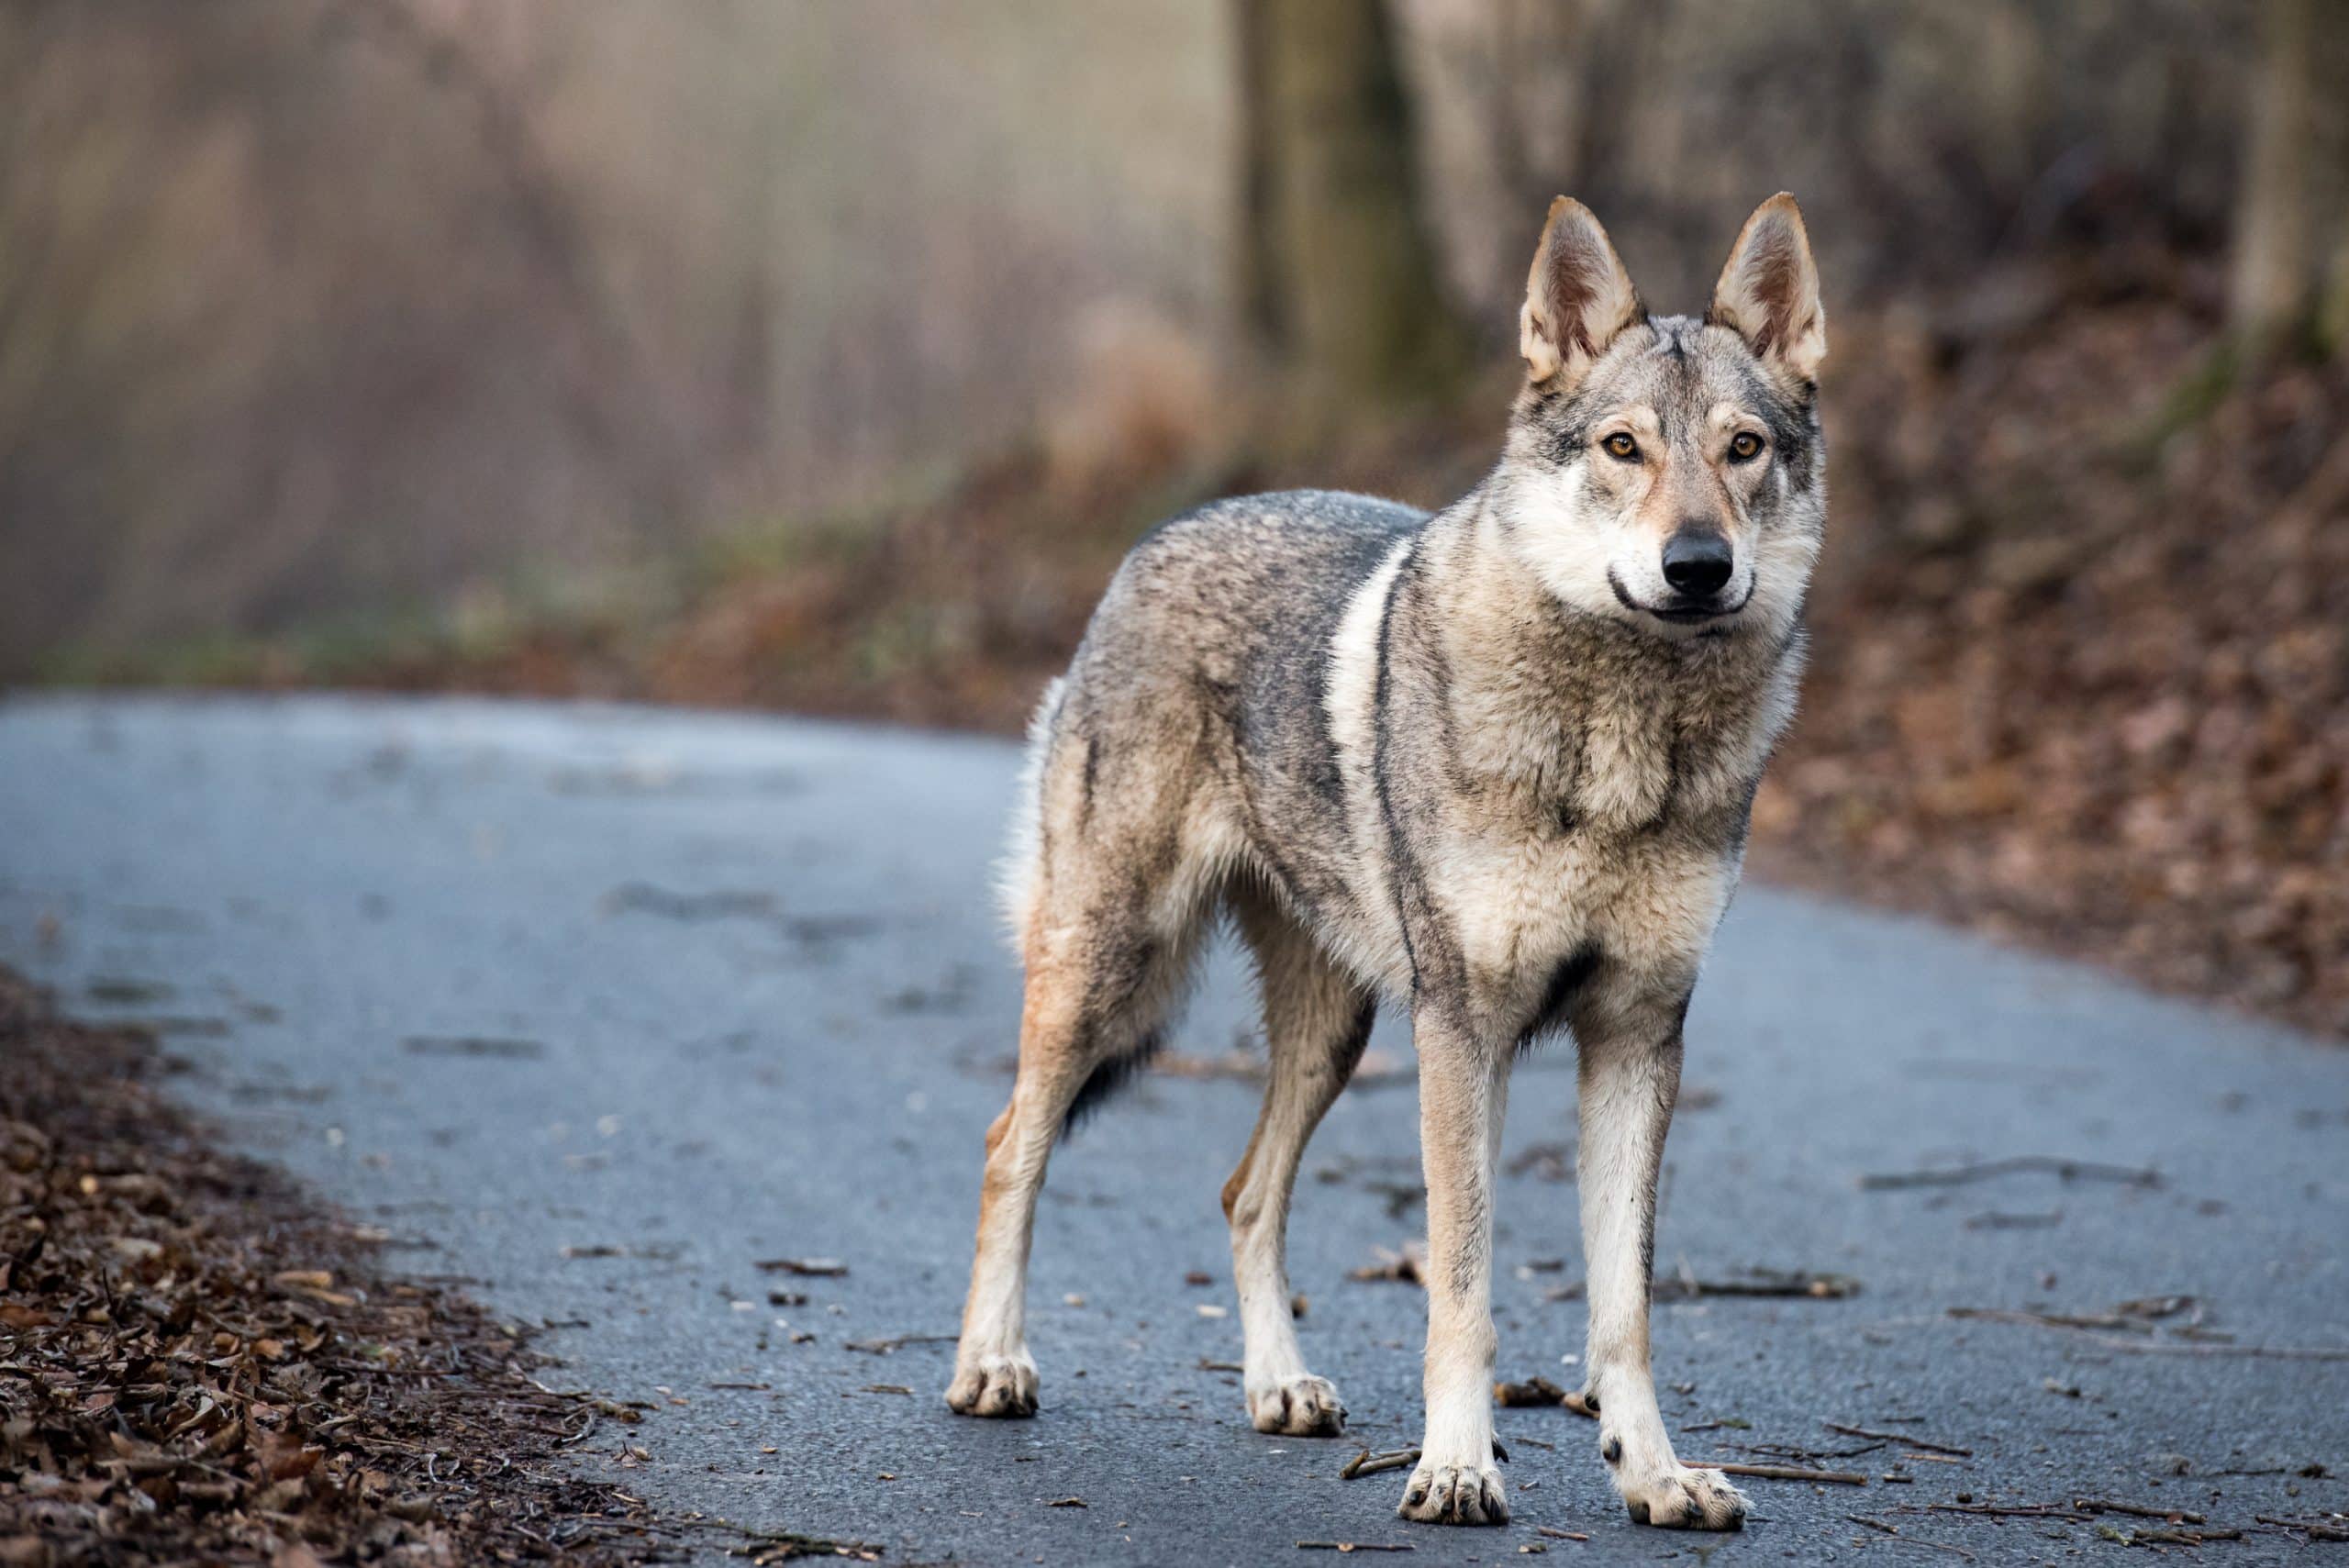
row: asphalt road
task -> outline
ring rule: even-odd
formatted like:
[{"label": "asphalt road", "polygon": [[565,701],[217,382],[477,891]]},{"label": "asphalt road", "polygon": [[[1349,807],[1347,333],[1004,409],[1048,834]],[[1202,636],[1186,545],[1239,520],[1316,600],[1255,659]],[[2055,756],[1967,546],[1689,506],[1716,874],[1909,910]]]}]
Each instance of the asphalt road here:
[{"label": "asphalt road", "polygon": [[[1337,1479],[1354,1449],[1417,1441],[1419,1291],[1346,1275],[1419,1229],[1408,1039],[1383,1021],[1367,1077],[1335,1109],[1308,1155],[1291,1247],[1307,1353],[1353,1412],[1349,1440],[1274,1440],[1251,1431],[1233,1374],[1240,1340],[1217,1191],[1245,1140],[1258,1090],[1237,1077],[1155,1075],[1091,1123],[1056,1162],[1038,1229],[1031,1329],[1046,1407],[1033,1423],[966,1421],[942,1407],[952,1343],[920,1339],[880,1354],[855,1343],[951,1332],[967,1265],[983,1128],[1007,1095],[1019,992],[985,892],[1016,760],[999,742],[771,719],[472,702],[57,699],[0,704],[0,960],[49,981],[84,1017],[150,1018],[198,1069],[181,1081],[200,1109],[401,1240],[400,1267],[469,1277],[499,1311],[549,1323],[571,1379],[658,1407],[641,1427],[604,1429],[589,1457],[669,1511],[880,1544],[890,1562],[1310,1563],[1300,1540],[1410,1544],[1417,1562],[1491,1562],[1546,1549],[1569,1561],[1953,1561],[1924,1540],[1999,1562],[2123,1557],[2109,1536],[2159,1524],[1920,1511],[1938,1503],[2029,1507],[2097,1496],[2207,1513],[2213,1527],[2349,1506],[2349,1362],[2245,1352],[2349,1347],[2349,1053],[1902,921],[1749,887],[1728,921],[1690,1021],[1689,1100],[1669,1146],[1658,1273],[1721,1280],[1758,1267],[1851,1275],[1849,1298],[1696,1298],[1657,1307],[1658,1382],[1683,1457],[1754,1460],[1789,1451],[1867,1475],[1865,1488],[1750,1481],[1757,1516],[1742,1537],[1694,1539],[1631,1526],[1606,1484],[1592,1427],[1555,1408],[1503,1411],[1514,1521],[1503,1530],[1442,1530],[1394,1518],[1402,1475]],[[1548,1294],[1577,1277],[1570,1055],[1556,1049],[1520,1070],[1500,1213],[1501,1373],[1575,1383],[1583,1307]],[[1863,1176],[2045,1155],[2159,1173],[2147,1185],[2025,1171],[1943,1185],[1867,1187]],[[1248,1027],[1245,999],[1221,960],[1178,1042],[1189,1060],[1221,1059]],[[2120,1302],[2183,1294],[2193,1305],[2110,1332],[1951,1315],[1951,1308],[2109,1315]],[[2229,1565],[2338,1553],[2257,1532],[2190,1553]],[[1826,1429],[1826,1421],[1915,1435],[1972,1454],[1919,1458]],[[845,1276],[799,1279],[757,1267],[778,1257],[840,1259]],[[741,1539],[714,1529],[691,1538],[710,1560]]]}]

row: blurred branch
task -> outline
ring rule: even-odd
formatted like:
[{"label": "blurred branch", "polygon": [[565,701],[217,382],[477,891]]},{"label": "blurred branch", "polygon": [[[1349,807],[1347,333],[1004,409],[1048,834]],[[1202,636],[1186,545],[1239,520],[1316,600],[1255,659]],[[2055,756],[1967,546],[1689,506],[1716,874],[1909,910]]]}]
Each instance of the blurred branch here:
[{"label": "blurred branch", "polygon": [[[141,265],[143,234],[156,223],[156,197],[173,171],[147,157],[130,128],[107,121],[102,95],[83,77],[43,78],[60,39],[85,19],[62,0],[36,0],[0,15],[0,146],[11,150],[0,158],[0,510],[15,506],[21,495],[21,465],[30,443],[48,428],[76,428],[83,411],[124,400],[154,383],[158,344],[96,311],[97,301]],[[60,95],[79,95],[69,113],[61,109]]]},{"label": "blurred branch", "polygon": [[[593,263],[593,244],[562,181],[554,172],[525,109],[462,44],[425,22],[406,0],[329,0],[327,28],[346,24],[364,31],[408,61],[427,83],[462,103],[470,112],[480,146],[506,191],[511,228],[540,273],[551,284],[583,338],[586,361],[568,389],[572,416],[595,450],[634,457],[625,467],[638,509],[651,523],[674,522],[687,497],[695,449],[648,351],[624,312],[607,295]],[[612,405],[611,388],[631,388],[651,417],[642,425],[620,417]]]},{"label": "blurred branch", "polygon": [[[8,350],[34,294],[33,281],[42,274],[57,243],[61,227],[54,222],[19,221],[37,180],[46,185],[55,180],[55,161],[32,159],[22,152],[32,144],[31,128],[37,111],[30,87],[50,39],[65,12],[62,4],[28,5],[0,17],[0,110],[7,116],[0,145],[18,151],[0,158],[0,367],[8,363]],[[24,230],[30,229],[28,249]]]},{"label": "blurred branch", "polygon": [[1291,329],[1278,282],[1279,255],[1275,239],[1278,143],[1272,120],[1269,11],[1259,0],[1233,0],[1230,10],[1233,24],[1241,154],[1236,183],[1239,211],[1234,249],[1235,287],[1242,328],[1261,350],[1276,355],[1287,346]]}]

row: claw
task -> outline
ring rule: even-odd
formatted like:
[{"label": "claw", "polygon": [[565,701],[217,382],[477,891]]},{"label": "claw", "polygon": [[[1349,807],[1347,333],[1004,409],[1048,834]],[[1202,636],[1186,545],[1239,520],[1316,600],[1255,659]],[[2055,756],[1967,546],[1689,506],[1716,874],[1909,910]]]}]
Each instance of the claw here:
[{"label": "claw", "polygon": [[1657,1528],[1727,1531],[1742,1529],[1746,1515],[1746,1500],[1720,1473],[1675,1465],[1643,1481],[1619,1480],[1628,1513],[1634,1522]]},{"label": "claw", "polygon": [[1252,1392],[1248,1397],[1252,1423],[1257,1430],[1270,1434],[1306,1437],[1333,1437],[1342,1435],[1347,1412],[1333,1385],[1324,1379],[1306,1374],[1285,1379],[1276,1388]]},{"label": "claw", "polygon": [[946,1403],[958,1414],[986,1418],[1023,1418],[1034,1416],[1038,1406],[1038,1375],[1033,1362],[1023,1351],[1016,1355],[984,1355],[959,1368],[946,1396]]},{"label": "claw", "polygon": [[1402,1517],[1424,1523],[1497,1526],[1508,1522],[1509,1511],[1498,1472],[1490,1466],[1463,1465],[1431,1466],[1422,1464],[1408,1485],[1397,1512]]}]

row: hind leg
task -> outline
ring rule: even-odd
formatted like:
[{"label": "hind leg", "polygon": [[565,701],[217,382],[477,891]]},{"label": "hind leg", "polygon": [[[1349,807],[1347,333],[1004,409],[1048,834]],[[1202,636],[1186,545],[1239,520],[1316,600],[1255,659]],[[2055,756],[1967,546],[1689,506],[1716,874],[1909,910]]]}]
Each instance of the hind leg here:
[{"label": "hind leg", "polygon": [[988,1129],[975,1251],[953,1376],[945,1398],[955,1412],[982,1417],[1030,1417],[1037,1407],[1037,1373],[1024,1337],[1025,1288],[1035,1210],[1051,1151],[1079,1104],[1146,1057],[1180,992],[1194,943],[1191,929],[1154,932],[1137,910],[1101,910],[1084,919],[1041,919],[1030,947],[1018,1071],[1010,1103]]},{"label": "hind leg", "polygon": [[1235,906],[1241,928],[1253,952],[1262,985],[1264,1020],[1270,1066],[1265,1099],[1246,1152],[1223,1190],[1244,1333],[1244,1389],[1252,1423],[1259,1431],[1301,1436],[1336,1436],[1343,1431],[1345,1410],[1330,1383],[1308,1372],[1296,1337],[1285,1258],[1286,1221],[1296,1174],[1309,1138],[1360,1060],[1375,1010],[1373,997],[1319,952],[1293,919],[1265,901],[1252,899]]}]

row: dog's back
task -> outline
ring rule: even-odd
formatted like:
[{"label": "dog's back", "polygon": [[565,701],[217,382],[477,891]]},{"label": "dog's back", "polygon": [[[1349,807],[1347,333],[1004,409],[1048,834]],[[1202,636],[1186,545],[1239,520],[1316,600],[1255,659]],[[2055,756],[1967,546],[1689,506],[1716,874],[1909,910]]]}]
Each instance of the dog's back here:
[{"label": "dog's back", "polygon": [[[1258,862],[1294,896],[1334,895],[1346,851],[1341,789],[1327,702],[1331,652],[1340,622],[1364,585],[1430,515],[1398,503],[1343,492],[1290,491],[1219,500],[1163,523],[1130,551],[1098,606],[1067,674],[1046,696],[1030,733],[1032,794],[1019,809],[1007,885],[1014,935],[1024,943],[1036,888],[1036,859],[1052,834],[1115,832],[1141,796],[1157,815],[1177,795],[1215,811],[1197,831]],[[1233,827],[1250,842],[1223,842]]]}]

